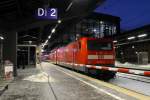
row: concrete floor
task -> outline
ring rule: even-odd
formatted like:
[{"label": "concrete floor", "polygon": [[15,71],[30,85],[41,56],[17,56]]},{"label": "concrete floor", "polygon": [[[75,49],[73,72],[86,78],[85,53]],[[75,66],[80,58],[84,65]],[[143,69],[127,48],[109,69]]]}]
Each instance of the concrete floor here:
[{"label": "concrete floor", "polygon": [[[121,87],[128,88],[129,89],[137,92],[145,95],[150,96],[150,83],[144,82],[127,78],[117,76],[116,78],[109,81],[111,83],[115,85],[117,85]],[[135,79],[138,78],[139,80],[143,79],[144,81],[144,77],[138,77],[135,75],[134,76]],[[149,78],[148,76],[147,79]]]},{"label": "concrete floor", "polygon": [[42,76],[42,72],[38,69],[32,68],[27,68],[29,69],[21,70],[23,69],[18,70],[18,77],[8,86],[8,90],[4,92],[2,96],[1,95],[0,100],[55,100],[53,95],[51,91],[49,90],[49,86],[47,82],[47,80],[43,74]]},{"label": "concrete floor", "polygon": [[[42,63],[40,67],[39,65],[38,68],[30,68],[23,70],[19,70],[19,77],[10,85],[8,90],[0,97],[0,100],[134,100],[138,99],[136,98],[112,89],[102,85],[102,84],[97,83],[96,81],[100,81],[92,78],[83,78],[88,76],[78,75],[79,73],[74,72],[67,69],[65,69],[49,63]],[[51,85],[54,91],[54,95],[53,93],[51,88],[50,87]],[[54,96],[55,93],[56,97],[56,99]],[[47,76],[49,75],[50,77],[48,78]]]}]

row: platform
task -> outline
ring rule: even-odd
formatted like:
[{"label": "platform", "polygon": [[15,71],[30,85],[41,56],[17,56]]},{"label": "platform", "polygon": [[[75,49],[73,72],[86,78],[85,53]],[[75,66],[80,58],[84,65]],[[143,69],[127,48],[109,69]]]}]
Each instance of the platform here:
[{"label": "platform", "polygon": [[146,96],[136,92],[114,85],[110,84],[110,83],[99,80],[67,69],[61,67],[56,65],[51,64],[46,62],[41,64],[42,65],[38,65],[38,68],[28,68],[24,70],[21,70],[23,69],[18,70],[18,78],[11,84],[10,85],[8,90],[4,92],[0,99],[3,100],[139,100],[137,99],[149,100],[150,98],[149,96]]},{"label": "platform", "polygon": [[7,81],[2,78],[0,78],[0,94],[1,96],[4,92],[4,91],[8,89],[8,85],[13,81]]}]

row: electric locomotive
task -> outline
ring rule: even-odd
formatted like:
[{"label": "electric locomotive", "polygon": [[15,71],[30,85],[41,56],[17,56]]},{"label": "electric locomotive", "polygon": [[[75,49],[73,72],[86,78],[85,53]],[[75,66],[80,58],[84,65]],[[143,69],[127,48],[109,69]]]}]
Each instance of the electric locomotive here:
[{"label": "electric locomotive", "polygon": [[66,46],[59,48],[55,49],[50,55],[51,56],[50,59],[52,61],[56,64],[60,65],[83,72],[95,75],[101,78],[106,79],[110,79],[114,77],[115,76],[115,72],[109,71],[104,70],[90,69],[84,65],[92,65],[103,66],[114,67],[115,65],[115,53],[113,41],[112,39],[104,38],[95,38],[83,37],[75,41],[70,43]]}]

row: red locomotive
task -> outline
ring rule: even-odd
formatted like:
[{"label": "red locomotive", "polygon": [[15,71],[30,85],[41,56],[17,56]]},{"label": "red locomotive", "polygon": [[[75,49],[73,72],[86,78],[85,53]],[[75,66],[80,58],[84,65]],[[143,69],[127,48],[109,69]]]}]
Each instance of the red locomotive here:
[{"label": "red locomotive", "polygon": [[66,67],[87,73],[95,74],[96,75],[101,77],[105,79],[109,79],[114,77],[115,76],[115,72],[108,71],[102,70],[104,71],[94,69],[90,69],[84,65],[96,65],[105,66],[114,67],[115,63],[115,53],[113,41],[112,39],[107,39],[103,38],[101,39],[93,38],[83,37],[78,40],[67,45],[67,46],[59,48],[52,50],[49,56],[50,61],[54,62],[56,64],[62,65]]}]

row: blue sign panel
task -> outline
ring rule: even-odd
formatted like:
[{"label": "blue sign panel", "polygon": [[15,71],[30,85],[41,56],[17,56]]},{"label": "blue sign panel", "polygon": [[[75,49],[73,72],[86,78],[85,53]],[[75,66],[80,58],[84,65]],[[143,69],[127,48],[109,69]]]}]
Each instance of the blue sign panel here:
[{"label": "blue sign panel", "polygon": [[37,15],[38,18],[43,19],[57,19],[58,17],[58,13],[57,8],[38,8]]}]

